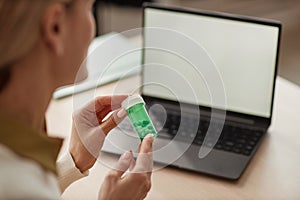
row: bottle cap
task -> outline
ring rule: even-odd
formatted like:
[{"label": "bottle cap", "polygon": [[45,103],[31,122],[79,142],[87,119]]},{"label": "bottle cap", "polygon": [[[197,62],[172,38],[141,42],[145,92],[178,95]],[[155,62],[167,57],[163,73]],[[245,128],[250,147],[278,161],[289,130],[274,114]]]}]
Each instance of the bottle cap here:
[{"label": "bottle cap", "polygon": [[145,104],[144,100],[143,99],[140,95],[134,95],[130,96],[123,101],[121,105],[122,105],[122,109],[123,108],[126,110],[133,106],[141,103]]}]

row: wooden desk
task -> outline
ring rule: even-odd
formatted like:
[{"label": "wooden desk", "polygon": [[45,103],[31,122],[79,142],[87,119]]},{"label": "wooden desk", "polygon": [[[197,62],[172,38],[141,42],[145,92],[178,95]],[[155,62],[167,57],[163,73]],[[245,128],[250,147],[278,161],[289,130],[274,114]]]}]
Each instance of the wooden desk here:
[{"label": "wooden desk", "polygon": [[[154,172],[152,178],[152,188],[146,199],[229,199],[239,199],[300,199],[300,116],[300,87],[293,84],[282,78],[278,77],[277,81],[275,99],[273,121],[268,133],[258,151],[250,163],[245,172],[239,180],[234,182],[209,176],[202,174],[190,172],[170,167]],[[63,193],[62,198],[71,200],[80,199],[96,199],[99,188],[105,176],[110,169],[99,162],[91,169],[89,176],[74,183]],[[48,128],[52,135],[56,135],[67,138],[71,127],[72,97],[59,100],[53,100],[47,113]],[[123,80],[122,85],[124,92],[128,91],[139,81],[139,77],[137,76]],[[114,83],[97,89],[97,94],[105,95],[113,93]],[[103,152],[100,157],[107,162],[112,164],[116,161],[117,157]],[[68,140],[66,139],[63,150],[66,150]]]}]

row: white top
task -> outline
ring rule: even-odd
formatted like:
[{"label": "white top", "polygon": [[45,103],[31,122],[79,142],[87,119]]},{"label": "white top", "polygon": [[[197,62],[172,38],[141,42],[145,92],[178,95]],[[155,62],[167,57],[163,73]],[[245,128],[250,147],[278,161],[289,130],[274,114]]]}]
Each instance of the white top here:
[{"label": "white top", "polygon": [[0,143],[0,199],[61,199],[61,194],[70,184],[79,179],[83,177],[88,175],[88,171],[82,174],[75,166],[73,159],[69,153],[65,153],[57,162],[57,166],[58,176],[53,173],[42,168],[38,163],[33,160],[21,157],[5,146]]},{"label": "white top", "polygon": [[133,106],[141,103],[145,104],[144,100],[143,99],[140,95],[134,95],[127,97],[122,103],[122,108],[124,108],[126,110]]}]

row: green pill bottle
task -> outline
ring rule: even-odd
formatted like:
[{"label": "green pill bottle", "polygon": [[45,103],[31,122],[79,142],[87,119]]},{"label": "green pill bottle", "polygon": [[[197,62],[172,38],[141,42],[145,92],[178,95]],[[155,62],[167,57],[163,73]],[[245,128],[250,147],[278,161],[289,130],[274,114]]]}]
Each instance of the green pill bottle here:
[{"label": "green pill bottle", "polygon": [[143,99],[140,95],[133,95],[131,96],[130,96],[122,102],[122,106],[126,111],[133,126],[138,135],[141,140],[148,134],[153,134],[156,139],[157,135],[157,132],[145,108],[145,103]]}]

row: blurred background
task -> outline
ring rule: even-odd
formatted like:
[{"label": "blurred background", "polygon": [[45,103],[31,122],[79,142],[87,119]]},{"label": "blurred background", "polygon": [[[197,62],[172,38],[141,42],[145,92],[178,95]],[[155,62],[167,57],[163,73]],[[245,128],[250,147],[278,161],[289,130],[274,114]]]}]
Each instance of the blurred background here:
[{"label": "blurred background", "polygon": [[152,2],[166,5],[170,5],[186,7],[197,9],[211,10],[258,17],[271,19],[280,21],[283,27],[282,32],[279,62],[278,74],[283,77],[299,85],[300,85],[300,0],[96,0],[94,13],[96,17],[97,29],[97,34],[100,35],[114,31],[120,32],[135,28],[140,28],[142,25],[142,2]]}]

